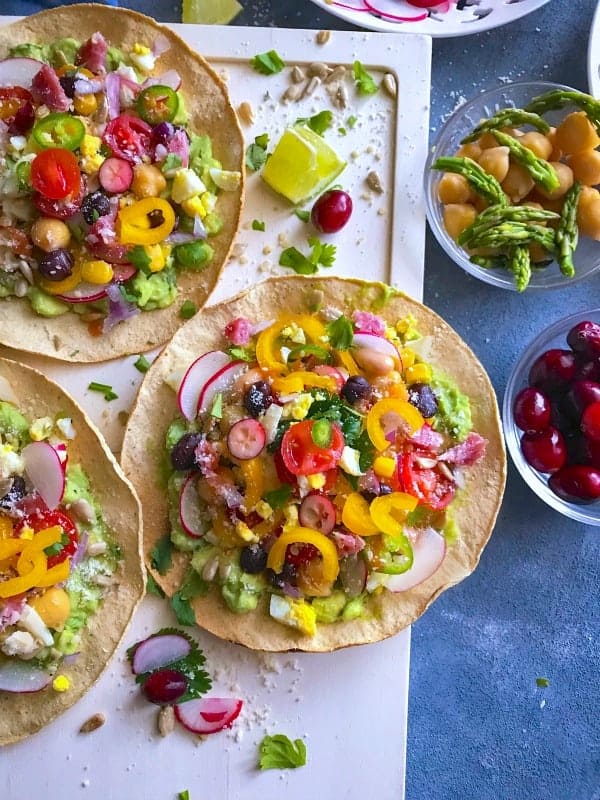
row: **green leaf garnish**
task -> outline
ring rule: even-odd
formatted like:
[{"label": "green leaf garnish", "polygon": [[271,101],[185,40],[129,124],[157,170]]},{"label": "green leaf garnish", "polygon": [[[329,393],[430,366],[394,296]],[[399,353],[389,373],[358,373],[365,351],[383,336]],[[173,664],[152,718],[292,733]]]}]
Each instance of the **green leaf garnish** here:
[{"label": "green leaf garnish", "polygon": [[541,688],[545,688],[549,687],[550,683],[549,679],[548,679],[544,677],[540,677],[536,678],[536,685]]},{"label": "green leaf garnish", "polygon": [[176,617],[179,624],[187,626],[193,626],[196,622],[194,612],[188,598],[182,597],[180,592],[176,592],[171,599],[171,604]]},{"label": "green leaf garnish", "polygon": [[173,546],[170,536],[166,534],[158,540],[151,552],[151,566],[161,575],[165,575],[171,566],[172,560],[172,552]]},{"label": "green leaf garnish", "polygon": [[137,245],[127,252],[127,257],[130,263],[137,268],[148,274],[151,260],[143,245]]},{"label": "green leaf garnish", "polygon": [[210,414],[213,418],[220,419],[222,418],[223,406],[223,398],[222,393],[218,393],[215,398],[211,409]]},{"label": "green leaf garnish", "polygon": [[287,484],[282,484],[281,486],[274,490],[265,493],[264,498],[267,503],[274,509],[280,509],[286,504],[292,492],[292,487]]},{"label": "green leaf garnish", "polygon": [[186,300],[182,305],[180,310],[180,314],[181,318],[186,319],[190,319],[196,314],[197,310],[195,305],[191,300]]},{"label": "green leaf garnish", "polygon": [[294,213],[299,219],[305,223],[308,223],[310,219],[310,213],[308,210],[294,209]]},{"label": "green leaf garnish", "polygon": [[88,390],[97,392],[103,394],[106,401],[110,401],[118,398],[118,396],[110,385],[98,383],[99,382],[91,382],[88,386]]},{"label": "green leaf garnish", "polygon": [[308,275],[315,274],[318,270],[319,265],[326,267],[331,267],[335,260],[336,250],[336,246],[331,244],[325,244],[315,237],[310,237],[308,242],[312,249],[310,255],[307,257],[296,248],[292,247],[286,249],[280,254],[279,265],[291,268],[298,274]]},{"label": "green leaf garnish", "polygon": [[47,557],[58,555],[66,545],[68,545],[70,541],[69,536],[63,532],[59,541],[45,548],[44,552]]},{"label": "green leaf garnish", "polygon": [[146,359],[144,355],[140,355],[134,363],[134,367],[141,373],[146,373],[150,367],[150,362]]},{"label": "green leaf garnish", "polygon": [[346,136],[347,134],[347,130],[343,127],[339,127],[338,129],[338,133],[342,136]]},{"label": "green leaf garnish", "polygon": [[269,135],[265,133],[255,137],[254,143],[250,144],[246,151],[245,161],[247,168],[253,171],[257,171],[263,167],[267,159],[267,150],[269,142]]},{"label": "green leaf garnish", "polygon": [[316,237],[312,237],[308,239],[308,244],[312,247],[311,260],[325,267],[330,267],[334,265],[337,249],[335,245],[323,243]]},{"label": "green leaf garnish", "polygon": [[178,793],[178,800],[190,800],[189,790],[185,790],[183,791]]},{"label": "green leaf garnish", "polygon": [[357,90],[360,95],[370,95],[378,92],[379,88],[370,74],[364,67],[361,62],[357,60],[353,65],[353,74]]},{"label": "green leaf garnish", "polygon": [[292,742],[286,735],[281,734],[277,734],[272,736],[268,735],[264,737],[259,746],[260,755],[259,762],[260,769],[274,769],[297,768],[306,765],[306,747],[302,739],[297,739]]},{"label": "green leaf garnish", "polygon": [[161,165],[161,171],[164,173],[175,170],[179,169],[182,165],[182,158],[174,153],[168,153]]},{"label": "green leaf garnish", "polygon": [[271,75],[279,73],[285,66],[285,64],[279,55],[275,50],[271,50],[264,53],[255,55],[251,60],[250,65],[258,72],[265,75]]},{"label": "green leaf garnish", "polygon": [[288,362],[293,361],[299,358],[304,358],[310,355],[314,355],[322,362],[326,363],[330,361],[331,357],[329,352],[319,345],[307,344],[302,344],[293,348],[288,355]]},{"label": "green leaf garnish", "polygon": [[344,351],[349,349],[352,343],[354,334],[352,323],[346,316],[342,315],[327,325],[327,332],[329,336],[331,346],[337,350]]},{"label": "green leaf garnish", "polygon": [[159,585],[154,578],[151,573],[148,573],[147,578],[147,584],[146,589],[148,594],[151,594],[163,598],[165,597],[165,593]]},{"label": "green leaf garnish", "polygon": [[266,229],[265,222],[257,219],[252,220],[252,229],[256,231],[263,231],[263,233]]},{"label": "green leaf garnish", "polygon": [[324,110],[308,118],[298,118],[294,124],[297,125],[305,125],[311,128],[316,133],[322,136],[325,131],[331,127],[333,120],[333,113],[329,110]]},{"label": "green leaf garnish", "polygon": [[352,115],[347,119],[346,124],[349,129],[353,129],[354,128],[356,124],[358,119],[357,116]]}]

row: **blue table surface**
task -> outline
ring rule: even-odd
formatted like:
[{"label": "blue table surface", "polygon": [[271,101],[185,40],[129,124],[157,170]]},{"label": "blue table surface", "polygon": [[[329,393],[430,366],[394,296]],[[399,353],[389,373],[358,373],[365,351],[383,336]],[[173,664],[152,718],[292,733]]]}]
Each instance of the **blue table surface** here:
[{"label": "blue table surface", "polygon": [[[600,724],[598,710],[600,667],[600,620],[598,599],[600,530],[565,519],[542,504],[510,465],[506,495],[496,528],[474,575],[444,594],[413,627],[406,800],[600,800]],[[555,80],[587,91],[586,52],[595,0],[552,0],[545,7],[505,27],[458,39],[434,40],[430,135],[434,136],[457,99],[500,84],[500,77]],[[428,232],[426,256],[425,302],[442,315],[471,345],[488,370],[501,401],[510,368],[526,342],[550,322],[568,313],[600,306],[600,287],[594,281],[548,293],[519,296],[478,282],[453,265]],[[244,10],[233,24],[305,28],[353,29],[306,0],[241,0]],[[179,0],[131,0],[120,4],[153,15],[160,21],[181,21]],[[25,14],[62,3],[49,0],[1,0],[3,14]],[[548,688],[536,687],[537,676],[550,680]]]}]

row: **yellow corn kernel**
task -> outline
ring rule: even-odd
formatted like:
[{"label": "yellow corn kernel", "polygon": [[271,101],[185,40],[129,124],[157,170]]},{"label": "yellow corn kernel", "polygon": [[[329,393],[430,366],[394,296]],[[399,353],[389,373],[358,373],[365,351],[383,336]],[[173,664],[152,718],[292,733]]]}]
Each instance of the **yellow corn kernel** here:
[{"label": "yellow corn kernel", "polygon": [[405,370],[405,379],[408,384],[417,383],[427,383],[431,382],[432,376],[431,368],[428,364],[422,363],[417,363]]},{"label": "yellow corn kernel", "polygon": [[261,500],[255,505],[255,511],[263,520],[267,520],[273,517],[273,509],[267,501]]},{"label": "yellow corn kernel", "polygon": [[19,539],[32,540],[34,536],[34,530],[28,526],[24,526],[21,530],[19,534]]},{"label": "yellow corn kernel", "polygon": [[54,690],[61,693],[67,691],[70,687],[70,681],[67,676],[60,674],[55,677],[52,684]]},{"label": "yellow corn kernel", "polygon": [[83,156],[92,156],[96,154],[99,150],[101,146],[102,142],[100,138],[89,134],[85,134],[80,145],[80,151]]},{"label": "yellow corn kernel", "polygon": [[258,541],[259,537],[251,530],[247,524],[240,520],[235,525],[236,533],[239,537],[243,541],[247,543],[253,543]]},{"label": "yellow corn kernel", "polygon": [[92,261],[84,261],[82,264],[82,277],[84,281],[95,284],[105,284],[110,282],[113,277],[113,269],[111,265],[105,261],[101,260],[94,260]]},{"label": "yellow corn kernel", "polygon": [[94,113],[97,109],[98,105],[97,100],[94,94],[86,94],[74,98],[74,108],[76,113],[84,116],[88,116]]},{"label": "yellow corn kernel", "polygon": [[132,52],[139,55],[147,55],[151,53],[150,48],[137,42],[133,44]]},{"label": "yellow corn kernel", "polygon": [[156,244],[152,245],[144,245],[145,254],[149,257],[150,261],[148,268],[152,273],[154,273],[162,271],[166,264],[166,258],[165,253],[161,244]]},{"label": "yellow corn kernel", "polygon": [[180,205],[187,215],[191,217],[198,216],[202,218],[206,217],[207,212],[199,195],[194,195],[194,196],[185,200]]},{"label": "yellow corn kernel", "polygon": [[373,470],[379,477],[390,478],[394,473],[396,469],[396,462],[394,458],[382,456],[375,457],[373,464]]},{"label": "yellow corn kernel", "polygon": [[307,476],[307,480],[308,484],[311,489],[316,490],[323,488],[326,482],[326,476],[322,473],[315,473]]},{"label": "yellow corn kernel", "polygon": [[414,350],[408,347],[405,347],[400,350],[400,356],[403,369],[406,369],[410,367],[415,363],[416,357]]}]

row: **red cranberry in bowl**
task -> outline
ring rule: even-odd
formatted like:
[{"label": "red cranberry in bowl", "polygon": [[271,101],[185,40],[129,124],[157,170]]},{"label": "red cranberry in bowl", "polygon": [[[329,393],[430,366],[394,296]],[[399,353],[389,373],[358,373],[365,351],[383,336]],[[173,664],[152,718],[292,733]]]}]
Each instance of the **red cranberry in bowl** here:
[{"label": "red cranberry in bowl", "polygon": [[552,475],[549,480],[549,486],[553,492],[566,501],[577,503],[591,503],[600,498],[600,470],[593,467],[581,465],[567,465]]},{"label": "red cranberry in bowl", "polygon": [[525,387],[517,396],[514,401],[513,412],[516,425],[522,430],[526,432],[540,432],[550,424],[551,418],[551,405],[549,400],[544,394],[534,387]]},{"label": "red cranberry in bowl", "polygon": [[567,456],[567,450],[565,440],[561,432],[557,429],[551,426],[542,431],[534,433],[525,433],[521,439],[521,446],[523,454],[526,460],[533,468],[542,472],[551,473],[558,471],[566,462]]},{"label": "red cranberry in bowl", "polygon": [[575,377],[577,365],[574,351],[555,348],[544,352],[534,362],[529,373],[529,384],[549,395],[554,396],[561,394]]},{"label": "red cranberry in bowl", "polygon": [[600,358],[595,358],[590,360],[584,359],[578,359],[578,365],[576,374],[576,378],[580,380],[587,380],[596,382],[600,382]]},{"label": "red cranberry in bowl", "polygon": [[586,438],[596,442],[600,442],[600,402],[594,402],[587,406],[583,413],[581,421],[581,429]]},{"label": "red cranberry in bowl", "polygon": [[573,382],[567,394],[563,405],[566,413],[574,419],[579,420],[586,407],[595,402],[600,401],[600,383],[588,380],[578,380]]},{"label": "red cranberry in bowl", "polygon": [[567,336],[567,343],[572,350],[582,354],[590,359],[600,355],[600,324],[588,320],[584,320],[573,327],[569,332]]}]

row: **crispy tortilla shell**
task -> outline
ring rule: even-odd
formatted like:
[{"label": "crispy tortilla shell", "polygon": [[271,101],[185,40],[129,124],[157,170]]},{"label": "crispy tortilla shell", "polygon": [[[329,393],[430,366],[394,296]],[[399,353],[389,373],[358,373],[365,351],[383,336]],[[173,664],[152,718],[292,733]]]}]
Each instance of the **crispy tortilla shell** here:
[{"label": "crispy tortilla shell", "polygon": [[190,130],[211,137],[215,156],[226,170],[241,171],[241,186],[235,191],[224,191],[219,195],[218,212],[223,220],[223,230],[209,240],[215,252],[211,264],[202,272],[184,271],[178,274],[178,296],[170,307],[141,313],[100,336],[92,336],[72,312],[50,319],[39,316],[32,309],[28,300],[13,297],[0,300],[0,343],[10,347],[63,360],[83,362],[104,361],[124,355],[146,351],[169,340],[182,322],[179,309],[186,300],[192,301],[198,309],[202,307],[216,284],[238,228],[243,203],[244,181],[244,142],[237,118],[223,82],[207,62],[168,28],[141,14],[124,9],[92,4],[57,7],[0,28],[0,58],[7,57],[9,48],[21,43],[47,43],[69,36],[84,41],[97,31],[101,32],[111,45],[128,50],[137,42],[150,45],[159,36],[166,37],[171,48],[159,57],[154,74],[175,68],[183,78],[182,90],[186,100]]},{"label": "crispy tortilla shell", "polygon": [[[448,549],[442,565],[434,575],[411,591],[395,594],[386,591],[370,598],[368,618],[319,625],[312,639],[270,618],[265,600],[254,612],[238,615],[228,610],[217,589],[213,588],[208,596],[192,600],[198,624],[222,638],[264,651],[328,651],[347,646],[378,641],[398,632],[416,620],[441,593],[473,572],[493,529],[505,486],[506,458],[495,393],[486,372],[464,341],[433,311],[403,294],[393,296],[379,309],[387,287],[380,284],[334,278],[311,279],[291,277],[270,280],[229,301],[205,309],[179,331],[149,371],[143,383],[127,427],[122,454],[122,465],[139,493],[143,508],[145,557],[149,567],[151,550],[169,528],[167,494],[160,478],[166,430],[178,411],[175,393],[165,383],[166,376],[208,351],[224,347],[223,331],[228,321],[239,316],[255,320],[275,318],[280,312],[306,312],[308,295],[318,289],[324,293],[326,304],[351,312],[354,308],[373,309],[391,323],[411,313],[421,334],[432,337],[428,360],[450,376],[471,400],[474,429],[488,440],[486,456],[468,471],[468,486],[455,503],[455,517],[462,534],[458,542]],[[190,556],[174,550],[173,568],[164,576],[153,571],[154,577],[170,597],[180,587]]]},{"label": "crispy tortilla shell", "polygon": [[145,575],[141,550],[141,509],[132,487],[91,421],[63,389],[34,369],[0,357],[0,377],[8,380],[17,397],[19,410],[29,419],[47,416],[55,417],[58,412],[72,418],[76,436],[68,445],[71,463],[81,463],[90,480],[93,492],[101,508],[105,522],[121,548],[122,560],[113,586],[107,587],[102,604],[91,618],[83,635],[80,654],[73,663],[61,665],[60,672],[70,679],[70,689],[60,694],[50,687],[32,694],[13,694],[0,691],[0,746],[15,742],[39,730],[77,702],[93,685],[100,676],[122,639],[136,608],[144,593]]}]

